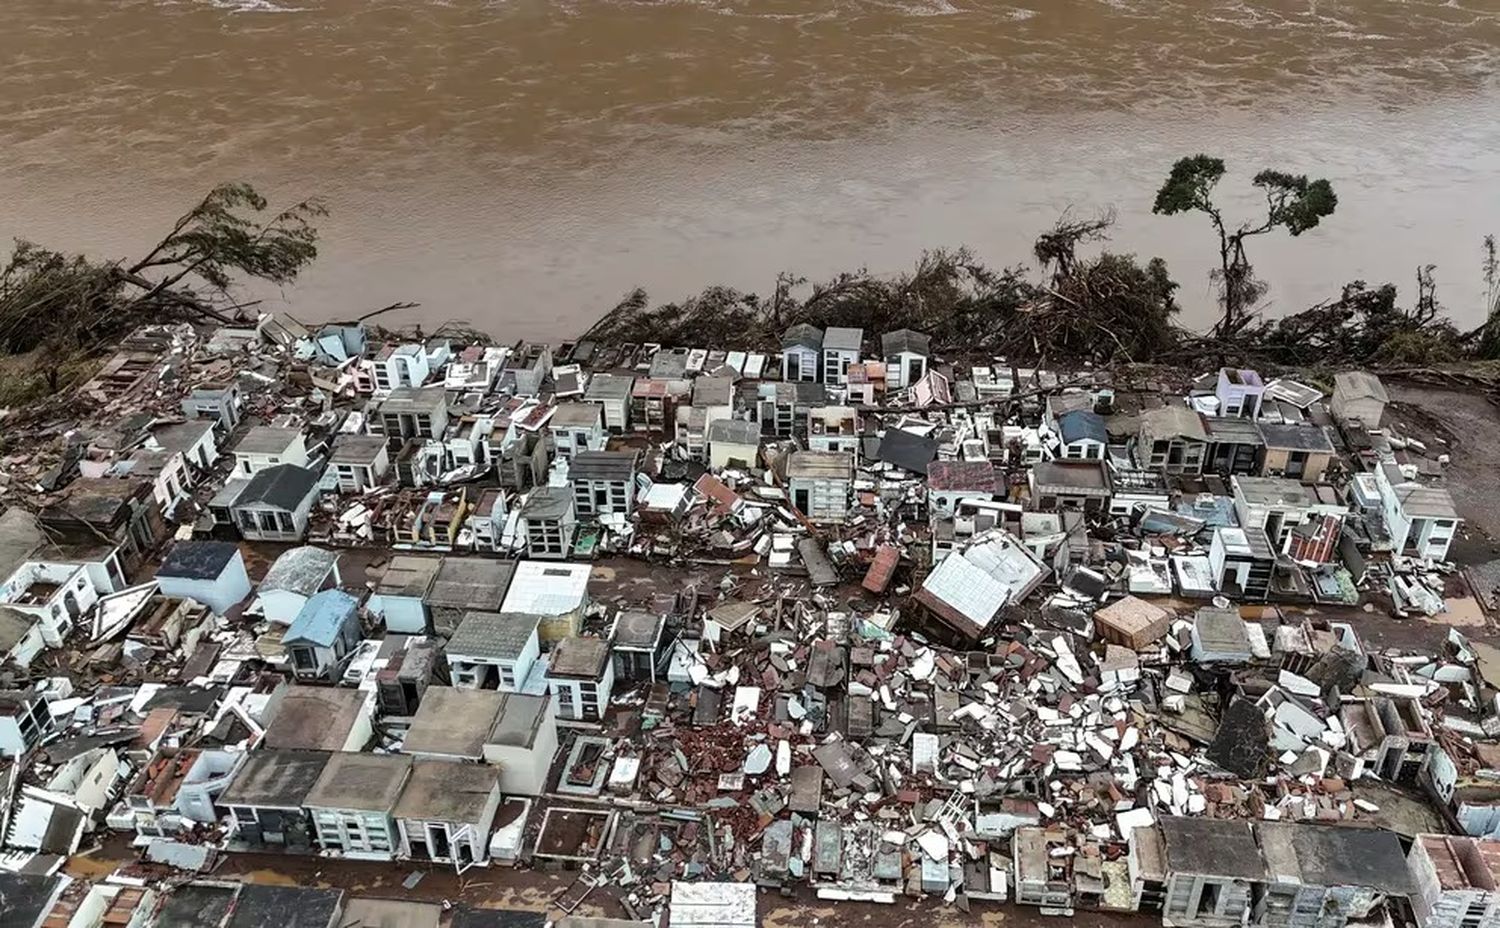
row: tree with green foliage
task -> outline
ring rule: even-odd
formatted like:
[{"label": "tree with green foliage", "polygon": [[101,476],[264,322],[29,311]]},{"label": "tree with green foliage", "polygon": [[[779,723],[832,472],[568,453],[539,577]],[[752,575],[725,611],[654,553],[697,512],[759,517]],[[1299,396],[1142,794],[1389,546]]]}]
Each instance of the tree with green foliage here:
[{"label": "tree with green foliage", "polygon": [[1055,227],[1037,238],[1032,253],[1051,278],[1040,288],[1031,313],[1022,319],[1039,354],[1044,346],[1050,357],[1086,358],[1098,362],[1150,360],[1169,356],[1180,345],[1181,333],[1174,320],[1179,308],[1174,296],[1179,284],[1172,280],[1163,259],[1151,258],[1143,267],[1135,257],[1105,251],[1092,258],[1078,255],[1078,245],[1106,240],[1116,217],[1110,212],[1091,220],[1060,219]]},{"label": "tree with green foliage", "polygon": [[1399,304],[1397,287],[1390,283],[1373,287],[1360,280],[1344,285],[1339,297],[1306,310],[1245,328],[1238,339],[1247,354],[1270,359],[1275,363],[1298,366],[1336,361],[1381,364],[1433,364],[1461,360],[1465,355],[1464,338],[1443,312],[1437,298],[1435,268],[1429,264],[1416,269],[1416,300],[1410,308]]},{"label": "tree with green foliage", "polygon": [[605,345],[650,342],[673,346],[720,344],[774,350],[785,327],[795,324],[854,327],[878,334],[908,327],[929,334],[934,350],[960,352],[965,356],[1026,356],[1054,362],[1110,362],[1148,361],[1169,357],[1180,347],[1182,333],[1175,323],[1177,287],[1163,261],[1113,253],[1080,254],[1080,247],[1105,241],[1115,217],[1109,214],[1085,221],[1064,218],[1037,239],[1032,251],[1046,278],[1035,282],[1019,268],[990,269],[966,249],[926,251],[910,273],[877,276],[866,270],[838,274],[831,280],[809,284],[805,278],[782,273],[770,298],[715,286],[683,301],[652,306],[644,290],[635,289],[585,333],[584,338]]},{"label": "tree with green foliage", "polygon": [[1318,226],[1322,219],[1334,213],[1338,200],[1329,181],[1264,169],[1251,181],[1266,197],[1266,215],[1263,220],[1230,225],[1213,199],[1214,191],[1226,172],[1224,160],[1202,154],[1178,160],[1156,195],[1153,213],[1166,215],[1198,211],[1208,216],[1218,237],[1220,266],[1214,273],[1219,287],[1222,315],[1215,332],[1220,337],[1230,337],[1245,326],[1250,308],[1265,294],[1266,284],[1255,276],[1245,250],[1245,240],[1281,228],[1294,237]]},{"label": "tree with green foliage", "polygon": [[53,393],[60,389],[60,373],[68,363],[104,348],[144,322],[180,321],[229,323],[241,307],[230,291],[237,282],[250,279],[280,284],[292,282],[317,255],[317,231],[311,222],[327,213],[318,200],[303,201],[265,218],[269,202],[248,183],[219,184],[174,223],[172,229],[140,258],[133,261],[100,261],[77,255],[69,255],[20,240],[0,272],[0,353],[14,355],[34,354],[37,368]]},{"label": "tree with green foliage", "polygon": [[[172,230],[142,258],[120,271],[123,280],[143,290],[136,298],[141,301],[161,299],[213,316],[213,301],[190,288],[193,279],[207,285],[217,297],[228,301],[228,290],[237,275],[277,284],[291,283],[317,255],[317,231],[310,220],[326,216],[326,208],[317,200],[303,201],[263,221],[258,218],[268,207],[268,201],[248,183],[229,183],[216,186],[198,205],[178,219]],[[155,272],[164,275],[152,282],[146,275]]]}]

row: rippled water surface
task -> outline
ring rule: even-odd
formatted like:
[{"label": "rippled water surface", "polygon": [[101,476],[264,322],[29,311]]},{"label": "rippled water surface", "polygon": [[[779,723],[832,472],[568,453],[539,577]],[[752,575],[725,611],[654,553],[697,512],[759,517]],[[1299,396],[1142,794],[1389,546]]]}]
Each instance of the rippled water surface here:
[{"label": "rippled water surface", "polygon": [[1205,149],[1239,167],[1236,208],[1254,210],[1247,177],[1262,165],[1319,173],[1333,179],[1342,202],[1331,222],[1300,240],[1260,240],[1254,250],[1277,310],[1300,308],[1354,277],[1409,283],[1418,264],[1438,263],[1441,296],[1466,323],[1480,314],[1479,240],[1500,227],[1500,0],[1025,0],[661,0],[4,0],[0,53],[0,234],[124,256],[217,179],[250,178],[280,202],[321,194],[332,207],[319,264],[293,291],[265,295],[309,319],[331,318],[410,298],[426,323],[464,317],[506,336],[564,338],[634,284],[670,299],[714,282],[766,289],[781,268],[815,276],[854,266],[899,271],[925,246],[967,244],[996,265],[1024,261],[1031,238],[1064,211],[1118,210],[1114,247],[1168,257],[1193,320],[1209,319],[1207,228],[1191,217],[1150,217],[1151,193],[1173,158]]}]

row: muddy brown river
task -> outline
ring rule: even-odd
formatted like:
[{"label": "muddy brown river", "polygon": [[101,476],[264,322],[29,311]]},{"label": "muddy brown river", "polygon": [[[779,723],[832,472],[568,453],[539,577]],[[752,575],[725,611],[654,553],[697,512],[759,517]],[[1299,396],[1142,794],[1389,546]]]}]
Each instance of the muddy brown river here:
[{"label": "muddy brown river", "polygon": [[1270,312],[1302,308],[1352,278],[1399,282],[1407,292],[1418,264],[1437,263],[1440,299],[1466,325],[1481,316],[1480,239],[1500,228],[1500,0],[642,0],[5,0],[0,11],[0,235],[115,256],[129,255],[216,180],[250,179],[279,204],[318,194],[330,205],[322,257],[295,288],[261,295],[309,321],[349,315],[402,299],[423,303],[406,321],[469,320],[503,337],[566,338],[636,284],[667,300],[718,282],[765,291],[782,268],[815,277],[858,266],[893,272],[909,266],[923,248],[967,244],[993,265],[1025,262],[1032,237],[1064,212],[1117,211],[1113,248],[1169,259],[1190,321],[1212,318],[1207,227],[1196,217],[1152,217],[1150,198],[1173,158],[1203,150],[1230,160],[1230,208],[1249,217],[1257,203],[1247,179],[1263,165],[1328,176],[1342,200],[1335,217],[1301,239],[1257,239],[1251,256],[1271,283]]}]

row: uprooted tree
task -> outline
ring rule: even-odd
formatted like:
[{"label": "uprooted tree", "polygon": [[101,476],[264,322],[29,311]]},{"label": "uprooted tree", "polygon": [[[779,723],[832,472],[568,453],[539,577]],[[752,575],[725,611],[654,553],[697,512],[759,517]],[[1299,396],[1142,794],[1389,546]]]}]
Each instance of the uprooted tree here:
[{"label": "uprooted tree", "polygon": [[1065,217],[1035,241],[1032,252],[1050,279],[1038,287],[1024,321],[1037,356],[1105,361],[1146,361],[1170,356],[1179,347],[1183,333],[1175,320],[1180,308],[1174,297],[1179,285],[1170,278],[1165,261],[1156,256],[1142,266],[1134,256],[1103,251],[1091,258],[1077,255],[1078,245],[1105,240],[1114,221],[1113,212],[1095,219],[1076,221]]},{"label": "uprooted tree", "polygon": [[317,232],[311,221],[327,214],[319,200],[307,200],[265,217],[268,201],[247,183],[217,185],[138,260],[100,261],[77,255],[69,255],[20,240],[0,273],[0,354],[33,354],[37,368],[55,393],[64,365],[114,343],[141,323],[163,321],[232,322],[241,306],[230,292],[237,283],[251,279],[277,284],[291,283],[317,255]]},{"label": "uprooted tree", "polygon": [[1199,212],[1208,216],[1216,233],[1220,266],[1213,272],[1219,289],[1222,314],[1215,331],[1220,337],[1231,338],[1249,323],[1249,311],[1265,294],[1268,285],[1256,276],[1245,250],[1245,240],[1281,228],[1295,237],[1319,225],[1322,219],[1334,213],[1338,200],[1329,181],[1265,169],[1254,176],[1252,183],[1263,191],[1266,201],[1266,216],[1262,221],[1231,224],[1214,201],[1214,191],[1226,172],[1224,160],[1202,154],[1177,160],[1155,198],[1153,213],[1170,216],[1185,212]]},{"label": "uprooted tree", "polygon": [[928,333],[938,348],[968,352],[1104,362],[1152,360],[1170,354],[1177,344],[1175,285],[1159,258],[1142,265],[1132,256],[1103,252],[1091,257],[1080,256],[1078,246],[1105,240],[1113,216],[1084,221],[1063,220],[1037,240],[1034,251],[1046,279],[1035,283],[1019,268],[988,269],[967,250],[925,252],[911,272],[879,277],[865,270],[843,273],[826,282],[809,285],[803,278],[780,274],[771,298],[715,286],[683,301],[651,307],[644,291],[634,290],[584,336],[603,343],[652,342],[668,345],[723,344],[774,348],[783,330],[794,324],[859,327],[876,333],[911,327]]},{"label": "uprooted tree", "polygon": [[1295,367],[1333,362],[1400,365],[1444,363],[1465,359],[1467,352],[1464,338],[1443,313],[1437,300],[1434,268],[1429,265],[1416,269],[1416,301],[1409,307],[1398,302],[1398,288],[1391,283],[1373,287],[1359,280],[1345,285],[1338,298],[1275,320],[1263,320],[1241,329],[1233,346],[1247,357],[1264,357],[1279,365]]},{"label": "uprooted tree", "polygon": [[[934,348],[964,357],[1007,356],[1056,363],[1220,363],[1231,356],[1239,363],[1283,368],[1358,363],[1405,366],[1442,363],[1484,356],[1473,346],[1485,330],[1465,336],[1454,327],[1437,300],[1433,267],[1418,267],[1414,302],[1404,306],[1395,284],[1370,285],[1358,280],[1342,287],[1339,296],[1293,314],[1269,320],[1249,313],[1229,332],[1194,333],[1178,324],[1177,286],[1159,257],[1142,264],[1135,257],[1103,251],[1085,256],[1082,248],[1106,240],[1113,216],[1085,220],[1063,219],[1037,239],[1032,252],[1044,274],[1036,281],[1017,269],[991,270],[965,250],[928,252],[910,273],[878,278],[865,271],[840,274],[829,282],[810,286],[802,278],[781,274],[770,299],[718,286],[681,302],[652,306],[643,290],[633,291],[583,337],[605,344],[654,343],[671,346],[718,344],[774,351],[783,330],[793,324],[861,327],[874,334],[910,327],[930,334]],[[1491,323],[1500,343],[1500,314]]]}]

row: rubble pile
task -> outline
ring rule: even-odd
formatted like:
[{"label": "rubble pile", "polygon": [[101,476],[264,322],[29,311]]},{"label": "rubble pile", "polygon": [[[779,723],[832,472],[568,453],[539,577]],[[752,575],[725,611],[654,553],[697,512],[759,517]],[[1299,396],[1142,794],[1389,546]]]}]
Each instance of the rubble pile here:
[{"label": "rubble pile", "polygon": [[[1017,827],[1045,828],[1111,859],[1123,859],[1134,830],[1174,816],[1388,825],[1380,803],[1417,804],[1408,794],[1358,782],[1374,767],[1396,763],[1383,739],[1371,738],[1370,719],[1401,711],[1426,720],[1435,740],[1402,750],[1400,764],[1430,767],[1438,743],[1452,742],[1456,758],[1470,751],[1425,708],[1454,696],[1447,683],[1474,680],[1469,644],[1456,634],[1445,658],[1367,654],[1347,626],[1316,628],[1307,623],[1257,628],[1272,649],[1215,667],[1189,658],[1190,623],[1178,620],[1138,652],[1077,631],[1020,624],[1003,628],[982,651],[955,651],[844,616],[810,623],[807,609],[782,623],[749,620],[709,652],[698,650],[685,671],[694,688],[671,702],[666,720],[621,737],[599,762],[628,763],[639,779],[610,779],[610,791],[621,801],[707,809],[740,850],[719,865],[775,887],[807,880],[832,899],[904,891],[899,879],[881,890],[864,869],[882,847],[906,864],[930,857],[957,869],[1001,858],[1008,870]],[[943,885],[960,893],[969,884],[961,877]],[[1472,688],[1458,698],[1478,710]],[[816,836],[836,827],[839,839]],[[835,863],[819,869],[820,852]],[[818,850],[836,839],[839,851]]]}]

